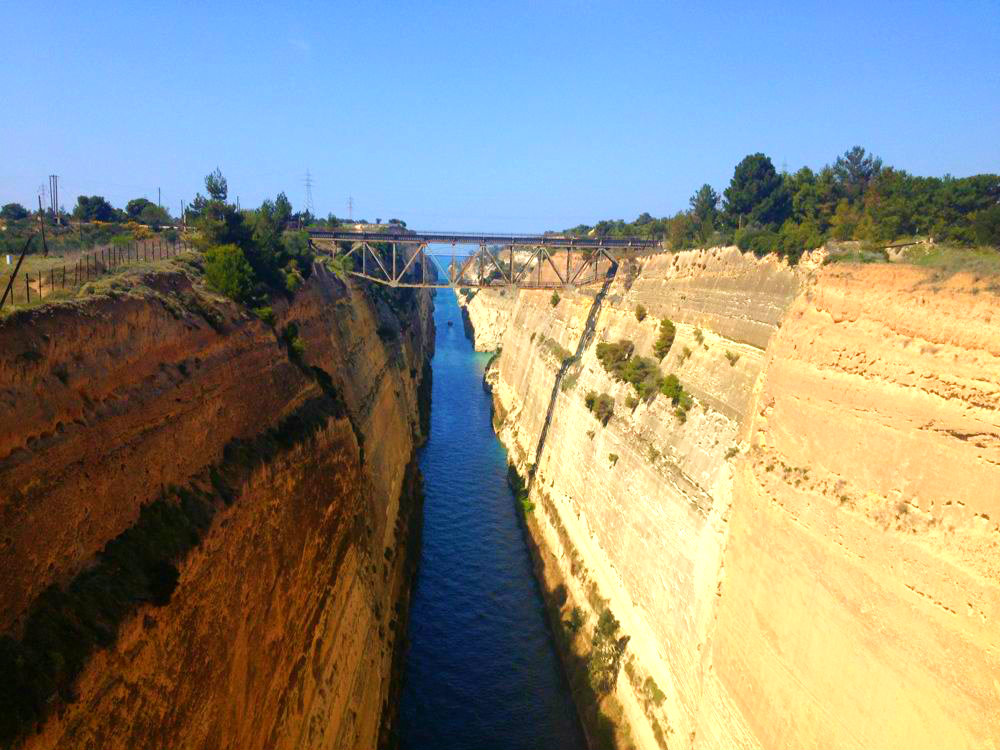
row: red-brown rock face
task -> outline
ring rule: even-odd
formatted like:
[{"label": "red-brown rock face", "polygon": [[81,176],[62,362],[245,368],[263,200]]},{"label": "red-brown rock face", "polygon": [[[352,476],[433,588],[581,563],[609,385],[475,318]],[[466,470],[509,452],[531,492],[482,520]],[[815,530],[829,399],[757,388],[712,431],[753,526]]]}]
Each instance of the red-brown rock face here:
[{"label": "red-brown rock face", "polygon": [[[135,525],[142,509],[174,485],[211,493],[216,465],[238,479],[193,548],[178,561],[178,583],[164,606],[141,602],[120,624],[113,645],[96,650],[75,681],[75,695],[56,701],[29,747],[373,747],[391,714],[394,660],[403,629],[412,563],[412,529],[419,519],[419,496],[413,450],[421,435],[417,393],[432,337],[429,300],[425,295],[387,302],[344,284],[320,267],[292,301],[276,305],[275,330],[179,273],[144,278],[122,293],[24,313],[0,323],[0,631],[20,639],[37,598],[52,582],[65,587],[96,563],[105,545]],[[240,468],[238,452],[223,452],[237,438],[247,443],[324,403],[333,405],[309,434],[281,433],[264,460]],[[278,333],[294,322],[305,353],[296,362]]]}]

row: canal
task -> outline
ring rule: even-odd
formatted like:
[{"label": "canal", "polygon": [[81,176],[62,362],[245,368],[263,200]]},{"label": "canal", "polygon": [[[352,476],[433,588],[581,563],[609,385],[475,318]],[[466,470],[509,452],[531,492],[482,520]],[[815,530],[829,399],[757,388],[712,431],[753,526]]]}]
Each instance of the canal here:
[{"label": "canal", "polygon": [[400,718],[401,747],[405,750],[583,748],[585,744],[545,618],[542,599],[531,565],[511,491],[506,482],[506,454],[491,428],[490,397],[482,388],[482,375],[490,355],[476,353],[464,334],[460,311],[451,291],[441,291],[435,297],[436,351],[433,363],[431,434],[419,457],[425,485],[424,525],[420,564],[412,596]]}]

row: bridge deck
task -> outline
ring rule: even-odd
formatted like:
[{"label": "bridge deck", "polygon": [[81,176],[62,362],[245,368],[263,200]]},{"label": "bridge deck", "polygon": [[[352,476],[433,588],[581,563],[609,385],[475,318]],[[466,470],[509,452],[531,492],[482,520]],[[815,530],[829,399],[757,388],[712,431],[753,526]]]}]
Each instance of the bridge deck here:
[{"label": "bridge deck", "polygon": [[414,244],[495,245],[537,247],[541,246],[565,248],[630,248],[653,249],[661,247],[660,241],[634,238],[574,237],[565,235],[543,234],[506,234],[443,232],[414,232],[406,230],[379,232],[359,231],[340,231],[308,230],[312,238],[342,241],[416,243]]}]

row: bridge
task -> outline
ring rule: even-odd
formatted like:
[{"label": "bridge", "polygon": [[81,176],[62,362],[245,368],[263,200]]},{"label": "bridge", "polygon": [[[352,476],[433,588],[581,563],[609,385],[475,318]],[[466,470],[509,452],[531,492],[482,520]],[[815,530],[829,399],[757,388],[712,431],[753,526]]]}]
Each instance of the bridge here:
[{"label": "bridge", "polygon": [[[394,287],[426,288],[489,287],[515,287],[529,289],[550,289],[582,286],[600,282],[615,271],[621,262],[629,261],[639,254],[654,252],[662,247],[658,241],[632,238],[576,237],[554,234],[512,234],[417,232],[391,226],[387,231],[337,231],[309,230],[311,244],[317,249],[325,250],[345,264],[347,273],[369,281]],[[451,246],[450,261],[445,268],[440,259],[448,259],[449,253],[431,253],[429,245]],[[475,246],[471,253],[459,253],[458,248]]]}]

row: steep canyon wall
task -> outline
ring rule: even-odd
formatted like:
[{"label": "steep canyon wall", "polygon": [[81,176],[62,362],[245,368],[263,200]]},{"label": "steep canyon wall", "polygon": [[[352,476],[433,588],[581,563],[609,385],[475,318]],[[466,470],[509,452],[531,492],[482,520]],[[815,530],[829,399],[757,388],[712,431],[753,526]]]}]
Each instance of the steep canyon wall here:
[{"label": "steep canyon wall", "polygon": [[365,293],[319,266],[292,299],[275,301],[273,327],[203,287],[196,272],[180,263],[175,271],[134,276],[88,299],[25,311],[0,322],[0,627],[6,635],[3,652],[27,685],[50,679],[54,694],[4,695],[4,731],[26,747],[130,748],[135,747],[374,747],[391,734],[400,648],[419,532],[420,492],[413,451],[425,433],[429,396],[428,359],[433,340],[430,298],[423,294]]},{"label": "steep canyon wall", "polygon": [[[758,259],[729,248],[647,258],[632,283],[616,277],[600,296],[595,288],[567,294],[553,307],[549,293],[522,291],[509,303],[489,299],[496,291],[480,291],[465,305],[480,349],[498,339],[502,352],[486,377],[493,388],[498,432],[521,476],[530,476],[534,510],[525,517],[558,631],[576,606],[587,616],[579,633],[562,637],[584,659],[600,612],[609,608],[629,639],[614,695],[601,706],[617,725],[620,744],[642,747],[992,747],[1000,744],[1000,631],[996,626],[1000,605],[1000,341],[997,290],[969,277],[935,278],[930,272],[905,266],[788,266],[772,258]],[[633,386],[613,379],[595,356],[600,341],[632,340],[637,354],[651,357],[661,318],[672,319],[678,332],[660,371],[675,373],[696,404],[682,419],[664,395],[628,408]],[[584,404],[587,392],[610,394],[616,404],[605,427]],[[477,313],[486,310],[481,336]]]}]

